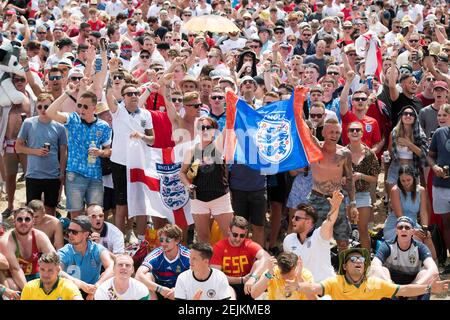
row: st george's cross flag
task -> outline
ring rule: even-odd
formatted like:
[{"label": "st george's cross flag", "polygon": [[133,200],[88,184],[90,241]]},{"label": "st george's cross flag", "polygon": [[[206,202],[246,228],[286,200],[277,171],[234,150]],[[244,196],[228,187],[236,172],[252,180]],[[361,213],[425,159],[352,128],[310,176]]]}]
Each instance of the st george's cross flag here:
[{"label": "st george's cross flag", "polygon": [[314,142],[309,129],[303,118],[303,105],[308,89],[303,87],[297,87],[289,100],[278,101],[259,108],[255,110],[242,99],[238,98],[232,91],[227,91],[226,102],[226,121],[225,158],[228,163],[240,163],[266,174],[273,174],[305,167],[322,159],[322,153]]},{"label": "st george's cross flag", "polygon": [[167,219],[170,223],[174,223],[181,227],[183,227],[193,224],[193,219],[190,210],[190,205],[189,194],[180,180],[179,175],[183,159],[182,144],[173,148],[151,148],[141,141],[135,141],[131,140],[127,147],[127,171],[128,213],[130,218],[139,215],[149,215]]}]

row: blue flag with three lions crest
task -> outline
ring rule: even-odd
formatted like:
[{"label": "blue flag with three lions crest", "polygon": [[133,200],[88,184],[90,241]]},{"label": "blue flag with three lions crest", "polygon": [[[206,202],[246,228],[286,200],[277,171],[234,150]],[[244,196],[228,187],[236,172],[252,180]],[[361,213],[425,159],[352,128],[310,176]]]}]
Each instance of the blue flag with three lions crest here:
[{"label": "blue flag with three lions crest", "polygon": [[319,161],[323,155],[312,139],[309,129],[302,116],[303,110],[303,104],[308,88],[297,87],[289,100],[278,101],[255,110],[231,91],[227,92],[225,157],[228,163],[233,162],[247,165],[252,168],[266,174],[272,174],[305,167],[314,162]]}]

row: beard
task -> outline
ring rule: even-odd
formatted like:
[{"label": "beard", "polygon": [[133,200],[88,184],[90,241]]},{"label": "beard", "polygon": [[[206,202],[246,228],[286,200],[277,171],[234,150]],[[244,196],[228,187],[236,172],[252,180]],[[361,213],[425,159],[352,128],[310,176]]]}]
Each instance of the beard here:
[{"label": "beard", "polygon": [[31,227],[25,232],[19,231],[17,228],[16,231],[19,235],[23,236],[28,235],[32,228]]}]

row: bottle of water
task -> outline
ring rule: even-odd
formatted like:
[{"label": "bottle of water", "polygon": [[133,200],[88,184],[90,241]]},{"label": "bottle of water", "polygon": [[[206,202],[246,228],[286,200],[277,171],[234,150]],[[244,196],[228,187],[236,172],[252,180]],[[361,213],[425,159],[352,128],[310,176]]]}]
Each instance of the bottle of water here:
[{"label": "bottle of water", "polygon": [[88,160],[87,158],[88,165],[92,166],[95,165],[96,161],[96,156],[89,153],[89,150],[92,148],[96,148],[96,146],[95,141],[91,141],[90,146],[89,144],[88,155]]}]

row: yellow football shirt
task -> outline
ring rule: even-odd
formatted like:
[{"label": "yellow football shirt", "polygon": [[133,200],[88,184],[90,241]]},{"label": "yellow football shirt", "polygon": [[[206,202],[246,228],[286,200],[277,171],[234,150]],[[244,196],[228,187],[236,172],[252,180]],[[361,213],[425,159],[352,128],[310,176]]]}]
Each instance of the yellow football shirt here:
[{"label": "yellow football shirt", "polygon": [[329,278],[321,282],[323,289],[324,295],[329,295],[334,300],[379,300],[383,298],[392,298],[399,291],[399,285],[391,283],[375,277],[370,277],[358,287],[353,284],[348,283],[344,275],[338,275],[335,277]]},{"label": "yellow football shirt", "polygon": [[[268,295],[268,300],[308,300],[305,294],[295,291],[290,294],[286,292],[285,287],[286,281],[281,276],[279,268],[275,266],[274,271],[274,277],[269,281],[267,289]],[[302,277],[304,282],[313,283],[313,277],[311,272],[304,267],[302,270]]]},{"label": "yellow football shirt", "polygon": [[77,286],[71,281],[60,277],[50,293],[46,294],[41,284],[40,279],[36,279],[29,282],[24,286],[21,296],[21,300],[72,300],[76,296],[82,296]]}]

